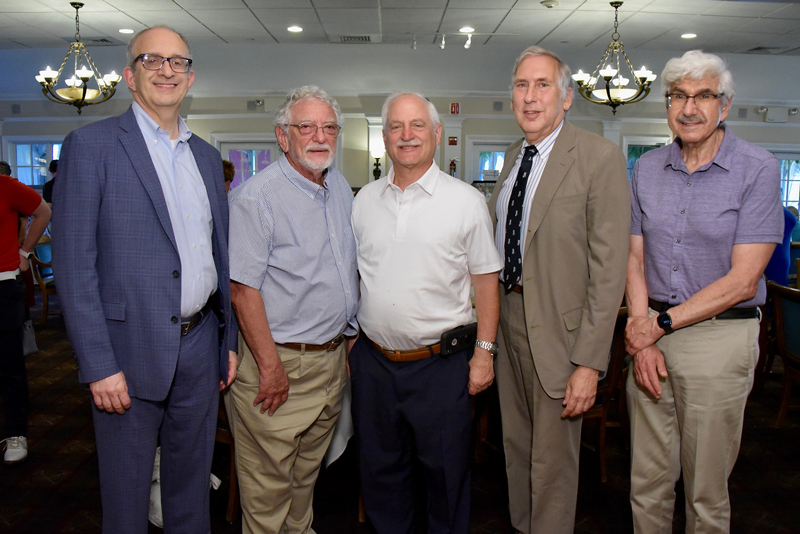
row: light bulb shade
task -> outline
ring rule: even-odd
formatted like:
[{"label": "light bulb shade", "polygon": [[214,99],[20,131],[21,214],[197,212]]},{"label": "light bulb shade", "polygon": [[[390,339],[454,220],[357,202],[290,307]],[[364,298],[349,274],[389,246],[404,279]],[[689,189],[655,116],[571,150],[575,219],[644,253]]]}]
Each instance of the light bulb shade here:
[{"label": "light bulb shade", "polygon": [[75,71],[75,76],[76,76],[81,79],[81,80],[86,81],[92,77],[93,75],[93,71],[83,66],[81,66],[81,68]]},{"label": "light bulb shade", "polygon": [[589,74],[584,73],[582,70],[577,71],[579,72],[572,76],[575,81],[580,84],[587,82],[590,78]]},{"label": "light bulb shade", "polygon": [[384,153],[384,149],[373,149],[371,152],[371,156],[375,159],[379,159],[383,157]]},{"label": "light bulb shade", "polygon": [[614,76],[617,72],[617,69],[614,68],[609,65],[599,71],[599,73],[602,77],[606,78],[610,78]]}]

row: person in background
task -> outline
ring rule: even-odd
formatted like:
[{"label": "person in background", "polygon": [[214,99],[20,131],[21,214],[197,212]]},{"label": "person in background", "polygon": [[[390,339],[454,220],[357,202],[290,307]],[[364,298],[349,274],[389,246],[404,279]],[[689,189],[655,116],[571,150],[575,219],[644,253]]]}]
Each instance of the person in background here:
[{"label": "person in background", "polygon": [[746,401],[753,383],[758,354],[759,306],[766,301],[766,286],[763,273],[776,244],[782,241],[784,224],[781,212],[779,163],[771,153],[739,138],[724,124],[735,93],[734,79],[721,58],[695,49],[668,61],[661,76],[669,126],[675,137],[675,142],[644,154],[635,165],[631,181],[632,209],[626,293],[629,316],[626,331],[626,350],[634,357],[626,386],[631,429],[631,504],[636,534],[672,533],[676,483],[682,471],[685,494],[686,532],[700,534],[730,532],[728,481],[739,452]]},{"label": "person in background", "polygon": [[791,239],[792,242],[800,242],[800,215],[798,215],[798,210],[795,206],[791,206],[787,208],[798,221],[798,222],[793,229]]},{"label": "person in background", "polygon": [[524,50],[513,68],[511,106],[524,137],[507,148],[501,174],[488,205],[496,225],[495,244],[505,262],[501,277],[501,309],[497,377],[509,489],[509,503],[512,527],[525,534],[573,533],[577,498],[582,414],[594,404],[599,375],[607,369],[612,336],[623,295],[629,230],[630,201],[625,157],[618,146],[606,139],[573,126],[565,117],[572,103],[571,70],[556,55],[538,46]]},{"label": "person in background", "polygon": [[788,286],[789,280],[789,272],[791,264],[790,250],[793,231],[797,225],[798,219],[788,207],[783,208],[784,221],[783,238],[782,242],[777,245],[764,272],[765,278],[784,286]]},{"label": "person in background", "polygon": [[229,193],[231,188],[231,184],[234,179],[236,171],[234,165],[231,161],[227,160],[222,161],[226,193]]},{"label": "person in background", "polygon": [[[23,324],[26,318],[26,289],[21,273],[29,271],[34,247],[46,228],[51,216],[50,207],[36,191],[5,174],[11,171],[0,164],[0,393],[4,402],[6,418],[3,430],[3,441],[5,445],[4,464],[14,464],[25,460],[28,454],[27,425],[29,406],[28,388],[23,349]],[[29,215],[33,217],[21,247],[18,239],[20,216],[26,220]]]},{"label": "person in background", "polygon": [[[414,93],[395,93],[385,101],[382,112],[384,141],[392,166],[388,176],[364,186],[354,200],[352,223],[357,248],[361,298],[358,316],[361,332],[350,355],[354,421],[359,450],[360,473],[366,511],[378,534],[406,534],[413,531],[412,463],[416,457],[423,467],[427,493],[428,533],[466,534],[469,526],[470,492],[469,460],[471,428],[470,398],[492,384],[499,308],[497,273],[501,264],[492,242],[491,225],[485,199],[477,189],[440,171],[433,158],[443,130],[436,109],[424,96]],[[474,285],[477,329],[454,354],[444,355],[440,341],[446,331],[474,322],[469,286]]]},{"label": "person in background", "polygon": [[50,162],[48,169],[52,176],[51,180],[47,181],[44,185],[42,195],[45,201],[52,206],[52,199],[53,189],[55,182],[57,174],[58,165],[58,161],[59,160],[55,159]]},{"label": "person in background", "polygon": [[161,444],[161,484],[164,526],[167,533],[208,533],[210,528],[209,481],[218,412],[219,391],[233,380],[236,372],[237,325],[230,303],[228,252],[228,210],[219,151],[191,132],[178,111],[194,79],[192,52],[185,38],[169,27],[155,26],[137,33],[129,42],[124,77],[134,99],[124,114],[77,128],[64,139],[59,167],[59,187],[54,195],[53,264],[67,331],[78,361],[78,379],[90,387],[99,467],[104,534],[146,534],[151,481],[158,439]]},{"label": "person in background", "polygon": [[346,362],[347,347],[357,332],[358,289],[354,237],[349,225],[353,195],[345,177],[332,166],[343,120],[338,103],[317,86],[305,86],[290,91],[275,117],[275,133],[284,156],[243,183],[230,196],[231,223],[230,242],[232,297],[240,325],[240,372],[225,398],[234,439],[243,514],[242,529],[245,534],[298,534],[312,532],[314,487],[322,461],[339,420],[347,377]]}]

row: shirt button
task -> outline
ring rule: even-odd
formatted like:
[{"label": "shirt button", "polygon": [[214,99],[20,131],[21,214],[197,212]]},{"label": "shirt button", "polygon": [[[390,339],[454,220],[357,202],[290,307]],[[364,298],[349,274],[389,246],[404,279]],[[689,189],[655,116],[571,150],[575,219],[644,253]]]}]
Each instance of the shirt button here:
[{"label": "shirt button", "polygon": [[684,214],[685,213],[685,209],[681,209],[680,212],[680,214]]},{"label": "shirt button", "polygon": [[681,243],[681,239],[679,238],[677,238],[676,241],[676,243],[680,244]]},{"label": "shirt button", "polygon": [[674,268],[673,266],[673,271],[678,271],[678,267],[676,265]]},{"label": "shirt button", "polygon": [[691,182],[688,182],[686,183],[687,187],[691,186]]},{"label": "shirt button", "polygon": [[171,318],[171,322],[174,324],[178,323],[179,321],[179,320],[176,316],[172,316]]},{"label": "shirt button", "polygon": [[193,244],[193,248],[196,249],[197,247],[197,245],[195,244]]},{"label": "shirt button", "polygon": [[671,295],[671,299],[675,299],[678,297],[675,295]]},{"label": "shirt button", "polygon": [[172,273],[172,275],[174,278],[178,278],[180,275],[179,271],[178,270],[174,270]]}]

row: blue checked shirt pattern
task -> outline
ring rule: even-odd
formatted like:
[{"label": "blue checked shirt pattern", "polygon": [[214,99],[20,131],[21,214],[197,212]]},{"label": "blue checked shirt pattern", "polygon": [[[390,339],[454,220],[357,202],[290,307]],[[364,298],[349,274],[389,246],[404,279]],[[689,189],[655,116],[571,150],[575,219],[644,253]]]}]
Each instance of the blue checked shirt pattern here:
[{"label": "blue checked shirt pattern", "polygon": [[358,287],[355,243],[350,221],[353,201],[352,190],[343,175],[332,167],[327,170],[322,187],[304,178],[282,157],[232,191],[229,198],[230,212],[230,249],[231,279],[260,291],[273,337],[277,343],[297,343],[322,344],[342,333],[354,336],[357,332],[356,313],[358,306]]},{"label": "blue checked shirt pattern", "polygon": [[[524,253],[523,249],[526,238],[532,202],[553,147],[563,125],[563,120],[554,131],[535,146],[536,152],[531,162],[531,167],[524,193],[519,238],[520,255],[519,268],[521,274],[524,263]],[[513,167],[504,182],[498,195],[496,206],[497,222],[495,234],[495,246],[503,259],[505,265],[507,261],[505,251],[506,231],[509,202],[516,182],[516,177],[522,164],[527,147],[531,146],[524,139],[522,147]],[[505,268],[500,272],[500,279],[506,281]],[[522,284],[521,277],[518,282],[512,282]]]}]

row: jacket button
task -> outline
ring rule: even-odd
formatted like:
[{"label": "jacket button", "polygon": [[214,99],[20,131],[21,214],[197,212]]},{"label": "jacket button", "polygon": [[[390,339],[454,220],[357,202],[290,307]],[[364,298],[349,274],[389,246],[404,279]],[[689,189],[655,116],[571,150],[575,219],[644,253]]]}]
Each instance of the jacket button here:
[{"label": "jacket button", "polygon": [[174,270],[172,273],[172,275],[174,278],[178,278],[180,275],[179,271],[178,270]]},{"label": "jacket button", "polygon": [[179,320],[176,316],[172,316],[171,318],[171,322],[174,324],[178,323],[179,321]]}]

